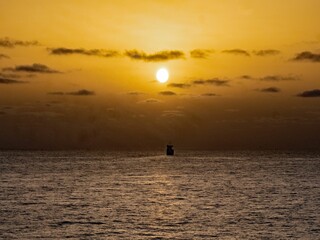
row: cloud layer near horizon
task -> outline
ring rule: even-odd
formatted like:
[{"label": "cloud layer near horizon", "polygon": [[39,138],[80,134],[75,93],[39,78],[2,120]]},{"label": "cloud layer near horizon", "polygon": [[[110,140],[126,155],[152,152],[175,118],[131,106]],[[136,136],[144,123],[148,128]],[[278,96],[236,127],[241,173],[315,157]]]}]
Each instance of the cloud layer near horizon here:
[{"label": "cloud layer near horizon", "polygon": [[60,47],[62,48],[48,48],[48,51],[53,55],[71,55],[75,54],[82,55],[90,56],[109,57],[115,57],[120,55],[120,53],[119,52],[114,50],[96,49],[91,49],[87,50],[82,48],[66,48]]},{"label": "cloud layer near horizon", "polygon": [[273,75],[269,75],[262,77],[258,80],[265,81],[291,81],[298,80],[299,78],[295,76],[289,76]]},{"label": "cloud layer near horizon", "polygon": [[16,80],[8,78],[4,78],[0,77],[0,84],[13,84],[26,83],[28,82]]},{"label": "cloud layer near horizon", "polygon": [[[134,49],[132,50],[127,50],[123,53],[117,50],[97,49],[71,48],[63,47],[56,48],[47,48],[47,49],[51,55],[81,55],[90,56],[107,57],[105,58],[124,56],[128,57],[134,60],[141,60],[147,62],[156,62],[174,60],[182,59],[186,59],[185,52],[178,50],[165,50],[149,54],[141,50]],[[206,59],[215,52],[211,49],[200,49],[194,49],[189,52],[191,58],[200,59]],[[252,51],[252,54],[256,56],[270,56],[277,55],[281,53],[279,50],[271,49],[267,49],[263,50],[258,50]],[[220,52],[237,55],[252,56],[248,51],[241,49],[231,49],[222,51]]]},{"label": "cloud layer near horizon", "polygon": [[214,54],[214,50],[206,49],[195,49],[190,51],[190,57],[193,58],[205,59],[209,57],[213,52]]},{"label": "cloud layer near horizon", "polygon": [[6,78],[1,78],[0,76],[0,84],[13,84],[28,83],[24,81],[15,80]]},{"label": "cloud layer near horizon", "polygon": [[229,50],[223,50],[222,53],[225,53],[237,55],[250,56],[250,55],[246,50],[240,49],[231,49]]},{"label": "cloud layer near horizon", "polygon": [[52,69],[45,65],[37,63],[35,63],[31,65],[18,65],[14,67],[11,67],[3,68],[3,71],[19,72],[23,72],[40,73],[47,73],[51,74],[56,73],[60,73],[62,72]]},{"label": "cloud layer near horizon", "polygon": [[94,93],[96,92],[85,89],[81,89],[81,90],[69,92],[60,92],[62,91],[54,92],[50,92],[47,94],[52,95],[60,96],[65,95],[82,96],[92,96],[96,94]]},{"label": "cloud layer near horizon", "polygon": [[38,46],[41,44],[37,41],[24,41],[11,39],[7,37],[0,39],[0,47],[9,48],[13,48],[17,46],[22,46],[26,47],[31,46]]},{"label": "cloud layer near horizon", "polygon": [[181,59],[185,59],[185,55],[184,52],[177,50],[166,50],[158,52],[152,54],[148,54],[142,51],[134,50],[128,50],[125,52],[125,56],[135,60],[141,60],[147,62],[155,62],[172,60]]},{"label": "cloud layer near horizon", "polygon": [[266,93],[277,93],[281,92],[281,89],[280,89],[276,87],[267,87],[269,88],[264,88],[256,90],[258,91]]},{"label": "cloud layer near horizon", "polygon": [[295,61],[305,61],[316,62],[320,62],[320,54],[314,53],[308,51],[304,51],[304,52],[299,53],[292,59]]},{"label": "cloud layer near horizon", "polygon": [[201,96],[206,97],[214,97],[219,96],[217,94],[213,93],[205,93],[201,94]]},{"label": "cloud layer near horizon", "polygon": [[175,92],[171,91],[163,91],[159,92],[160,95],[167,96],[174,96],[177,94]]},{"label": "cloud layer near horizon", "polygon": [[281,53],[279,50],[271,49],[264,49],[266,50],[261,50],[253,51],[252,53],[257,56],[268,56],[277,55]]},{"label": "cloud layer near horizon", "polygon": [[309,98],[314,97],[320,97],[320,89],[313,89],[315,90],[311,90],[305,91],[301,93],[297,94],[297,96],[302,97],[307,97],[305,98],[311,97]]},{"label": "cloud layer near horizon", "polygon": [[167,87],[178,88],[187,88],[191,87],[191,84],[185,83],[171,83],[167,84]]},{"label": "cloud layer near horizon", "polygon": [[202,79],[194,80],[191,82],[195,85],[207,85],[224,86],[229,86],[229,80],[225,80],[217,78],[211,78],[213,79],[208,79],[204,80]]}]

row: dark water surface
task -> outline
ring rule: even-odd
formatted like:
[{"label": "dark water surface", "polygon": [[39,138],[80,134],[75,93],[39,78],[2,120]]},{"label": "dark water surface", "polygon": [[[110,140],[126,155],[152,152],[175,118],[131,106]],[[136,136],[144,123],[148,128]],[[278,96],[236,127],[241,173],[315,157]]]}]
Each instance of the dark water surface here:
[{"label": "dark water surface", "polygon": [[167,157],[157,153],[62,152],[0,152],[0,239],[44,239],[53,238],[62,239],[66,238],[75,239],[320,239],[320,153],[224,152],[185,152],[173,157]]}]

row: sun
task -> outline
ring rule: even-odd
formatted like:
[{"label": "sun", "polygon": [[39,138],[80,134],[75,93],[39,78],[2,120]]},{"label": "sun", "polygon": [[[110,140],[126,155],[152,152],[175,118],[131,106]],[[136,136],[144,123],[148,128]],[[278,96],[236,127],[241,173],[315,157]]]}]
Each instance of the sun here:
[{"label": "sun", "polygon": [[157,71],[156,76],[156,80],[157,78],[158,82],[163,83],[167,82],[169,78],[169,73],[167,69],[165,68],[161,68]]}]

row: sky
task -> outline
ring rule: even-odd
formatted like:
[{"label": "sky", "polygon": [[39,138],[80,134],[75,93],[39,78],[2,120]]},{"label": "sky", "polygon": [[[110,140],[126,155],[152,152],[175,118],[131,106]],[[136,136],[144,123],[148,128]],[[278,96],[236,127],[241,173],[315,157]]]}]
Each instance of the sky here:
[{"label": "sky", "polygon": [[[95,0],[57,0],[53,1],[33,0],[0,0],[0,149],[50,149],[159,150],[171,142],[176,149],[191,150],[296,150],[318,149],[320,145],[320,0],[287,0],[277,1],[255,0],[153,0],[119,0],[115,1]],[[159,83],[156,78],[156,71],[161,68],[167,68],[170,76],[166,83]]]}]

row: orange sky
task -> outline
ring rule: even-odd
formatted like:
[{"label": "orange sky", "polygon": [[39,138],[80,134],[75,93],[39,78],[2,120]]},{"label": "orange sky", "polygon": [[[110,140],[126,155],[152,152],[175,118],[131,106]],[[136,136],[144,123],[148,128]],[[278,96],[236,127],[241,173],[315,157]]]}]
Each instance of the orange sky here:
[{"label": "orange sky", "polygon": [[[80,0],[68,1],[16,0],[6,1],[0,0],[0,122],[1,126],[0,149],[47,149],[161,149],[170,141],[179,149],[307,149],[320,147],[320,43],[319,16],[320,0],[299,1],[295,0],[269,1],[248,0],[236,1],[192,0],[124,1]],[[170,73],[169,81],[163,85],[155,80],[155,72],[161,67],[166,67]]]}]

